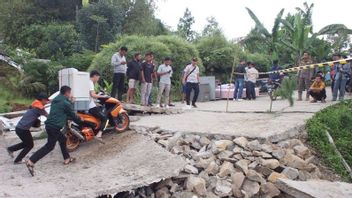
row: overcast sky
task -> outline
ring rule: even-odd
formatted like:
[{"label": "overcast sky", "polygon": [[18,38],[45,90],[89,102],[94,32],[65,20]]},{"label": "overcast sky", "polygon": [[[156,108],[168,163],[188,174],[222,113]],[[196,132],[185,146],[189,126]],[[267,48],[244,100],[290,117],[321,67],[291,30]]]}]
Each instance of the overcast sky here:
[{"label": "overcast sky", "polygon": [[[195,23],[192,28],[200,33],[206,24],[206,17],[214,16],[219,23],[219,25],[225,34],[230,39],[245,36],[255,25],[253,21],[250,17],[245,7],[250,8],[270,31],[273,25],[277,13],[283,8],[285,8],[284,16],[289,12],[294,12],[296,7],[303,7],[303,3],[307,0],[159,0],[157,4],[157,9],[156,16],[160,19],[168,26],[175,30],[177,29],[177,25],[180,17],[182,17],[186,8],[189,8],[195,19]],[[345,24],[348,28],[352,28],[352,0],[308,0],[307,3],[314,3],[313,14],[313,19],[314,31],[317,31],[327,25],[334,23],[340,23]]]}]

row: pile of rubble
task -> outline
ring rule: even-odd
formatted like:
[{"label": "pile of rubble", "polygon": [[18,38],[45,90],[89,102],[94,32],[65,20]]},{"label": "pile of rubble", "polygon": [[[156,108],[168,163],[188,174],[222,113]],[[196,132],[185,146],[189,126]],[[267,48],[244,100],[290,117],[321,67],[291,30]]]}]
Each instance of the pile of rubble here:
[{"label": "pile of rubble", "polygon": [[[262,197],[275,197],[281,194],[280,190],[276,187],[275,182],[281,178],[304,181],[310,179],[321,179],[321,173],[315,162],[315,158],[307,147],[298,139],[292,139],[279,142],[274,144],[268,142],[262,143],[257,140],[249,140],[244,137],[239,137],[235,138],[218,135],[198,135],[177,133],[173,134],[168,133],[156,128],[147,130],[142,128],[137,130],[152,137],[155,141],[174,154],[183,156],[187,163],[182,173],[177,177],[167,179],[155,184],[135,190],[133,193],[127,193],[125,197],[154,197],[158,198],[175,197]],[[118,197],[123,197],[121,193]]]}]

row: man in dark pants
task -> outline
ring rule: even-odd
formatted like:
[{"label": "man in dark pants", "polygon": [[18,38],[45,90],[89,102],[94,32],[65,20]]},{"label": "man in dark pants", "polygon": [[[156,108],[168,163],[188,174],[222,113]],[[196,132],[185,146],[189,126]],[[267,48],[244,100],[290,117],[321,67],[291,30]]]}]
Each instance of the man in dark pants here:
[{"label": "man in dark pants", "polygon": [[[122,101],[122,97],[124,89],[125,77],[127,68],[126,64],[127,64],[125,56],[126,56],[128,49],[125,47],[121,47],[119,51],[112,56],[111,63],[112,66],[114,71],[113,81],[113,85],[112,89],[111,96],[116,98],[121,101]],[[117,93],[117,98],[116,96]]]},{"label": "man in dark pants", "polygon": [[235,70],[236,74],[236,76],[235,87],[233,100],[236,101],[242,101],[242,96],[244,84],[244,78],[246,71],[246,64],[245,60],[241,60],[240,63]]},{"label": "man in dark pants", "polygon": [[192,102],[192,107],[197,108],[196,104],[197,98],[198,100],[199,89],[199,85],[200,81],[199,76],[199,68],[197,65],[197,58],[193,58],[191,64],[187,66],[186,67],[184,71],[183,84],[186,84],[186,96],[187,108],[191,109],[190,102],[190,97],[192,89],[194,90],[194,96]]},{"label": "man in dark pants", "polygon": [[67,86],[62,86],[60,89],[60,94],[52,101],[51,105],[51,109],[47,119],[45,123],[46,127],[46,131],[48,135],[47,143],[32,155],[27,162],[26,165],[31,175],[34,176],[34,164],[54,149],[56,143],[58,140],[64,160],[64,164],[67,165],[75,160],[71,158],[67,150],[66,145],[66,137],[61,131],[68,119],[72,119],[79,124],[83,121],[76,115],[72,108],[72,104],[69,100],[71,97],[71,88]]},{"label": "man in dark pants", "polygon": [[28,154],[33,147],[34,145],[32,136],[30,130],[31,127],[38,124],[39,126],[35,126],[35,127],[39,127],[40,125],[40,120],[38,120],[39,117],[43,115],[43,116],[47,116],[47,112],[45,110],[45,105],[49,100],[46,94],[44,93],[40,93],[36,98],[36,100],[32,102],[30,109],[26,112],[18,123],[16,127],[16,133],[21,140],[22,142],[11,146],[7,148],[7,150],[10,156],[13,157],[13,152],[20,150],[22,150],[18,155],[14,161],[15,165],[16,164],[22,163],[23,158]]}]

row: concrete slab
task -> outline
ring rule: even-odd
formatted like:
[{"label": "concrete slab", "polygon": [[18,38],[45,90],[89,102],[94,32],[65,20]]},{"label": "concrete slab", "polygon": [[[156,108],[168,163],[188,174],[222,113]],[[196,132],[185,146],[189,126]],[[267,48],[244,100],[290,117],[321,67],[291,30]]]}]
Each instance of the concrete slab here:
[{"label": "concrete slab", "polygon": [[[72,156],[77,157],[77,162],[66,167],[62,163],[62,157],[57,146],[54,151],[37,163],[35,168],[36,174],[34,178],[30,176],[24,164],[20,165],[14,165],[4,149],[0,153],[0,178],[0,197],[95,197],[102,194],[113,193],[130,190],[134,188],[147,185],[165,178],[178,175],[178,172],[184,167],[185,163],[181,157],[171,154],[157,144],[149,138],[133,132],[127,132],[120,134],[107,134],[104,139],[107,143],[103,145],[93,141],[82,145],[78,150],[72,153]],[[0,143],[1,149],[10,143],[18,142],[13,139],[8,140],[1,136]],[[35,151],[46,142],[42,140],[35,142],[35,148],[31,151]]]},{"label": "concrete slab", "polygon": [[[154,115],[141,117],[141,119],[130,126],[135,127],[152,127],[159,126],[161,129],[172,132],[198,133],[215,134],[220,134],[236,136],[243,136],[251,138],[257,138],[264,139],[275,142],[297,135],[304,126],[306,120],[312,117],[314,113],[336,103],[329,101],[326,103],[312,103],[305,101],[296,102],[291,108],[286,100],[282,100],[274,101],[273,108],[273,113],[268,112],[270,101],[269,96],[262,96],[253,101],[245,101],[239,102],[233,101],[229,101],[229,112],[225,113],[226,107],[226,101],[217,101],[202,103],[197,103],[198,107],[187,110],[182,114],[164,116]],[[181,103],[176,105],[180,107]]]},{"label": "concrete slab", "polygon": [[320,180],[298,181],[289,180],[285,179],[280,179],[275,185],[282,191],[294,197],[301,198],[352,198],[352,184],[348,183],[340,182],[332,182]]}]

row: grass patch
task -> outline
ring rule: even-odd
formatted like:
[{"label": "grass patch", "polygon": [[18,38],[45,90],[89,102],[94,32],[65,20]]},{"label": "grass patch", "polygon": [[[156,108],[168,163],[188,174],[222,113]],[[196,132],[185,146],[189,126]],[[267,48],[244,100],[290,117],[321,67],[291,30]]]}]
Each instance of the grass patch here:
[{"label": "grass patch", "polygon": [[335,152],[333,146],[329,143],[328,138],[325,133],[327,129],[334,140],[337,148],[344,158],[349,165],[352,166],[352,100],[347,100],[340,103],[327,108],[318,113],[312,118],[307,122],[308,141],[320,154],[324,163],[328,166],[334,170],[337,174],[341,176],[344,181],[351,181],[348,173],[344,167],[341,160]]}]

